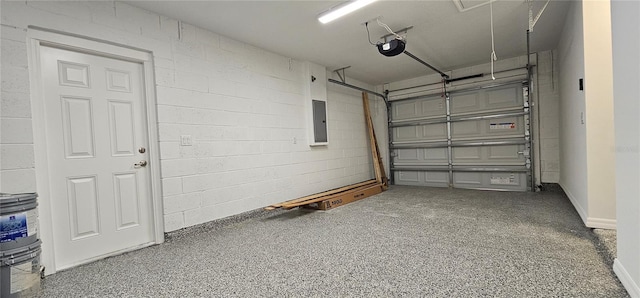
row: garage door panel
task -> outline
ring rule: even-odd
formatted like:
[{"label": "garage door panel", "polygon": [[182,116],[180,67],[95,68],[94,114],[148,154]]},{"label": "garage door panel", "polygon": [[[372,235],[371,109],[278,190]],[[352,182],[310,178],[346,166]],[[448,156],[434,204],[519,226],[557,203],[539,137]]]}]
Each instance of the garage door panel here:
[{"label": "garage door panel", "polygon": [[457,94],[455,97],[451,96],[451,113],[460,113],[481,110],[482,108],[480,97],[480,93],[471,92],[469,93],[465,93]]},{"label": "garage door panel", "polygon": [[526,173],[514,173],[505,172],[501,173],[487,173],[489,178],[489,184],[491,189],[503,189],[508,190],[523,191],[527,190],[527,177]]},{"label": "garage door panel", "polygon": [[523,191],[527,191],[527,176],[525,173],[513,172],[498,172],[494,173],[490,172],[456,172],[454,175],[454,187],[459,188],[484,189],[500,190]]},{"label": "garage door panel", "polygon": [[398,161],[417,161],[419,160],[418,155],[418,151],[419,153],[420,149],[397,149],[396,151],[396,155],[395,159]]},{"label": "garage door panel", "polygon": [[508,117],[506,118],[495,119],[487,120],[483,120],[482,126],[487,130],[485,133],[491,136],[514,135],[524,135],[525,130],[524,127],[524,117]]},{"label": "garage door panel", "polygon": [[477,172],[457,172],[453,174],[454,180],[454,187],[456,187],[460,185],[465,185],[469,186],[473,185],[475,187],[482,185],[483,175],[483,173]]},{"label": "garage door panel", "polygon": [[425,178],[424,182],[428,184],[434,185],[438,184],[439,185],[447,186],[449,181],[449,176],[447,172],[433,172],[425,171],[424,174]]},{"label": "garage door panel", "polygon": [[426,116],[424,117],[433,116],[442,116],[446,115],[446,111],[445,100],[444,98],[432,98],[421,101],[421,111],[420,116]]},{"label": "garage door panel", "polygon": [[412,141],[425,141],[446,140],[447,136],[446,129],[446,124],[428,124],[430,125],[414,126],[406,126],[398,127],[394,128],[394,141],[399,141],[403,142]]},{"label": "garage door panel", "polygon": [[447,148],[425,148],[427,149],[422,149],[424,154],[423,157],[425,161],[429,161],[435,163],[441,164],[442,163],[447,164],[448,162],[448,152]]},{"label": "garage door panel", "polygon": [[492,110],[522,107],[524,102],[524,98],[522,92],[522,86],[518,84],[515,85],[503,86],[490,89],[484,89],[460,93],[455,93],[451,95],[451,112],[453,115],[463,113],[468,113],[479,112],[485,110]]},{"label": "garage door panel", "polygon": [[452,150],[452,155],[454,164],[458,162],[467,162],[471,161],[480,162],[483,160],[482,147],[453,147]]},{"label": "garage door panel", "polygon": [[520,164],[524,164],[525,160],[524,154],[521,154],[525,151],[524,145],[506,145],[502,146],[489,146],[486,148],[488,157],[492,163],[512,162],[516,162]]},{"label": "garage door panel", "polygon": [[440,96],[433,96],[394,103],[393,114],[393,119],[396,121],[442,116],[446,116],[446,99]]},{"label": "garage door panel", "polygon": [[393,178],[396,184],[482,189],[525,191],[530,188],[532,171],[529,167],[530,142],[527,120],[528,106],[525,102],[527,92],[521,82],[514,82],[507,85],[482,88],[466,91],[459,91],[448,94],[449,98],[438,95],[392,103],[392,123],[396,125],[392,130],[392,139],[395,147],[392,161]]},{"label": "garage door panel", "polygon": [[412,126],[407,126],[405,127],[400,127],[394,128],[394,140],[399,141],[413,141],[418,139],[418,133],[417,135],[418,127]]},{"label": "garage door panel", "polygon": [[481,126],[478,121],[464,121],[462,122],[456,122],[452,123],[451,127],[452,131],[452,138],[454,139],[462,137],[474,136],[478,136],[484,133]]},{"label": "garage door panel", "polygon": [[526,161],[524,154],[523,155],[525,149],[524,145],[498,145],[494,146],[459,147],[452,148],[452,161],[454,165],[513,165],[524,166]]},{"label": "garage door panel", "polygon": [[411,102],[407,102],[395,103],[394,108],[394,112],[393,114],[394,120],[400,120],[416,118],[418,115],[418,103],[415,101],[409,101]]},{"label": "garage door panel", "polygon": [[426,125],[422,126],[422,140],[447,139],[446,126],[446,124],[429,124],[431,125]]},{"label": "garage door panel", "polygon": [[525,179],[524,174],[520,173],[512,173],[505,172],[501,173],[487,173],[489,178],[489,184],[495,187],[495,186],[506,187],[504,186],[513,187],[518,187]]},{"label": "garage door panel", "polygon": [[507,118],[493,119],[488,119],[468,121],[454,122],[452,124],[452,137],[454,140],[464,138],[472,138],[476,139],[481,138],[492,138],[508,136],[524,136],[524,121],[523,117],[505,117]]},{"label": "garage door panel", "polygon": [[396,153],[394,159],[394,164],[401,164],[405,165],[409,164],[432,165],[448,165],[448,153],[446,148],[426,148],[416,149],[412,148],[410,149],[396,149]]},{"label": "garage door panel", "polygon": [[419,186],[442,187],[449,187],[449,177],[447,172],[431,171],[395,171],[394,174],[394,178],[398,185],[402,185]]},{"label": "garage door panel", "polygon": [[487,90],[485,93],[485,98],[486,108],[492,109],[512,107],[518,107],[523,105],[522,89],[519,87],[509,87],[493,90]]},{"label": "garage door panel", "polygon": [[417,184],[421,181],[420,176],[421,173],[417,171],[400,171],[396,173],[397,177],[397,181],[400,181],[406,183],[413,183]]}]

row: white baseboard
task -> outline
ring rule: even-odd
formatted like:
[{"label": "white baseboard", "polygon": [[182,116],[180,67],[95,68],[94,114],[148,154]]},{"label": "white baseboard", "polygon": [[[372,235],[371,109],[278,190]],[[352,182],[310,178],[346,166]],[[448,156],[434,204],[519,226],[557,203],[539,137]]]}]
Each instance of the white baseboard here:
[{"label": "white baseboard", "polygon": [[578,205],[578,201],[572,193],[567,190],[567,188],[562,185],[562,183],[559,184],[567,196],[568,197],[581,218],[584,224],[587,225],[588,219],[587,213],[579,203]]},{"label": "white baseboard", "polygon": [[565,193],[580,216],[582,220],[586,227],[593,228],[607,229],[614,230],[616,229],[616,219],[608,219],[588,217],[586,210],[579,204],[577,199],[572,193],[567,190],[567,188],[560,184]]},{"label": "white baseboard", "polygon": [[633,298],[640,298],[640,287],[632,278],[619,260],[616,258],[614,261],[613,269],[617,276],[629,294]]},{"label": "white baseboard", "polygon": [[588,217],[586,222],[585,225],[590,228],[596,228],[603,229],[616,230],[616,220],[598,218]]}]

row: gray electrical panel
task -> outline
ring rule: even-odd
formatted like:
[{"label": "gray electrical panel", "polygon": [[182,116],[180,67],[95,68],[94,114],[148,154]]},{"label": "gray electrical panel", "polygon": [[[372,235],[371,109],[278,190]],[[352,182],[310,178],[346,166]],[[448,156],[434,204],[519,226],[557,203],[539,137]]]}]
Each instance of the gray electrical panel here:
[{"label": "gray electrical panel", "polygon": [[326,143],[327,141],[326,106],[326,101],[312,100],[313,114],[313,123],[314,141],[317,143]]}]

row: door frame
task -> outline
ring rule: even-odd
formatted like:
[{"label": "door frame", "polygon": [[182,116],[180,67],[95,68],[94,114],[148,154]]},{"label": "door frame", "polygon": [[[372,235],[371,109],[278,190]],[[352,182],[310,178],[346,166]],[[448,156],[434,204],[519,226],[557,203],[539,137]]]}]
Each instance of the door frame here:
[{"label": "door frame", "polygon": [[[149,148],[150,180],[151,212],[153,235],[151,244],[158,244],[164,242],[164,233],[163,210],[157,118],[154,70],[152,52],[85,37],[75,36],[39,28],[31,28],[27,29],[27,48],[30,83],[30,93],[34,141],[35,166],[39,208],[39,235],[42,240],[42,264],[46,267],[45,274],[54,274],[58,269],[55,262],[52,212],[51,208],[49,166],[47,154],[47,136],[45,132],[45,108],[42,87],[40,52],[41,46],[50,46],[58,48],[77,51],[82,53],[123,60],[139,63],[143,66],[144,99],[143,103],[146,116],[147,140]],[[122,254],[124,251],[117,251],[83,262],[87,263],[113,255]],[[133,247],[125,251],[135,250],[140,247]]]}]

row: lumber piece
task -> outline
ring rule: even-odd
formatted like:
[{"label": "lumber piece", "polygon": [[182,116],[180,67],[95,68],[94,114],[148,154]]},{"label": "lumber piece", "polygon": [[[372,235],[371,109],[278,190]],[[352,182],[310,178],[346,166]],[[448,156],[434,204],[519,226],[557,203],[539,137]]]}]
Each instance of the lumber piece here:
[{"label": "lumber piece", "polygon": [[362,93],[363,103],[363,107],[365,116],[365,120],[367,125],[367,129],[370,141],[370,148],[372,153],[372,157],[374,166],[374,172],[376,177],[376,181],[383,184],[383,190],[386,190],[388,187],[388,177],[387,179],[379,148],[371,116],[368,98],[368,94],[365,92]]},{"label": "lumber piece", "polygon": [[288,201],[276,204],[270,206],[278,207],[287,204],[300,202],[309,200],[342,192],[347,191],[351,189],[376,183],[376,181],[372,179],[358,183],[346,186],[315,194],[303,197]]},{"label": "lumber piece", "polygon": [[346,193],[348,193],[360,191],[376,185],[380,185],[380,183],[375,183],[371,185],[366,185],[351,189],[344,192],[338,193],[309,200],[298,202],[283,205],[282,208],[289,209],[318,202],[335,198]]},{"label": "lumber piece", "polygon": [[375,135],[373,129],[373,124],[370,113],[368,95],[366,92],[363,92],[362,95],[364,114],[368,134],[370,143],[370,149],[372,154],[374,169],[375,179],[378,183],[382,183],[382,176],[380,166],[378,162],[379,155],[376,149],[376,140]]},{"label": "lumber piece", "polygon": [[371,186],[379,184],[375,180],[371,180],[373,181],[373,183],[365,185],[350,188],[345,190],[345,191],[328,195],[322,196],[312,199],[308,199],[308,200],[290,203],[283,204],[281,207],[282,208],[288,209],[292,209],[296,207],[302,206],[321,201],[333,198],[342,194],[353,191],[354,190],[359,190],[364,189]]},{"label": "lumber piece", "polygon": [[383,184],[376,184],[360,190],[355,190],[339,194],[333,198],[303,206],[307,208],[319,210],[327,210],[350,203],[359,200],[381,193],[384,189]]},{"label": "lumber piece", "polygon": [[[378,145],[377,138],[377,136],[375,142],[376,146],[376,150],[378,153],[378,163],[381,170],[381,178],[383,186],[383,190],[389,189],[388,188],[388,178],[386,175],[386,173]],[[375,130],[374,132],[374,138],[375,136]]]},{"label": "lumber piece", "polygon": [[371,185],[377,182],[373,179],[342,187],[319,193],[287,201],[271,205],[265,208],[265,210],[273,210],[281,207],[284,205],[294,203],[301,202],[314,199],[339,193],[346,191],[363,186]]}]

